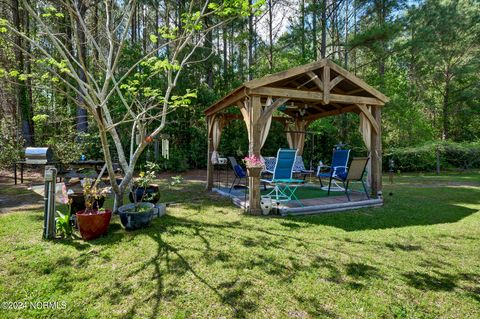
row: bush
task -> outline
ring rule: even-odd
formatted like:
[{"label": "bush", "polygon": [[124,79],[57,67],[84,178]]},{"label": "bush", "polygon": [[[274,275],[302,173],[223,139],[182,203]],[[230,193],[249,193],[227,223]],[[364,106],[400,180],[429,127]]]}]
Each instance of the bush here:
[{"label": "bush", "polygon": [[437,157],[436,153],[439,152],[440,166],[443,169],[465,169],[480,168],[480,143],[436,142],[438,143],[429,143],[418,147],[398,148],[387,151],[383,158],[383,166],[386,171],[390,168],[388,162],[393,157],[395,164],[395,170],[406,171],[431,171],[436,170],[437,162]]},{"label": "bush", "polygon": [[170,149],[169,159],[168,160],[162,157],[160,159],[158,163],[161,169],[172,172],[185,172],[188,168],[189,170],[188,162],[186,154],[183,150],[176,148],[172,149]]},{"label": "bush", "polygon": [[57,136],[49,138],[46,142],[52,149],[55,157],[59,162],[63,164],[67,164],[79,160],[83,152],[83,144],[78,143],[73,140],[73,137],[67,138],[63,138]]},{"label": "bush", "polygon": [[19,160],[23,152],[23,148],[24,142],[22,138],[15,135],[15,129],[11,129],[16,127],[13,123],[4,118],[0,120],[0,134],[3,138],[0,138],[0,168],[11,168],[14,162]]}]

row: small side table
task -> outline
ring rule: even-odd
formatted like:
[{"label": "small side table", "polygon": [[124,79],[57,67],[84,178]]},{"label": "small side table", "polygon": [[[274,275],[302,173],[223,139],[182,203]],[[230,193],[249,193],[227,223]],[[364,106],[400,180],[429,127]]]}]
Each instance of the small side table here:
[{"label": "small side table", "polygon": [[214,168],[217,173],[217,188],[221,189],[221,175],[222,175],[221,171],[224,171],[226,175],[227,183],[226,185],[228,185],[228,163],[226,162],[220,162],[216,164],[214,164]]}]

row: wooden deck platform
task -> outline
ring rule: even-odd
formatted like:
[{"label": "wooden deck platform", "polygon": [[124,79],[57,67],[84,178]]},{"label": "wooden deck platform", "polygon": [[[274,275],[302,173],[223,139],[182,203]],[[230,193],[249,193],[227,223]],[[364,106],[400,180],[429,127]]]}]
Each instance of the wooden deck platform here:
[{"label": "wooden deck platform", "polygon": [[[278,208],[280,215],[284,216],[291,215],[306,215],[349,210],[362,208],[382,206],[383,204],[383,199],[367,199],[365,194],[355,192],[350,194],[350,202],[343,193],[337,193],[330,196],[323,196],[318,198],[300,199],[301,205],[295,201],[291,201],[287,203],[282,203]],[[243,189],[234,189],[229,193],[229,188],[223,187],[219,187],[212,190],[223,196],[230,197],[235,205],[244,209],[248,209],[248,200]],[[322,192],[320,188],[318,192]]]}]

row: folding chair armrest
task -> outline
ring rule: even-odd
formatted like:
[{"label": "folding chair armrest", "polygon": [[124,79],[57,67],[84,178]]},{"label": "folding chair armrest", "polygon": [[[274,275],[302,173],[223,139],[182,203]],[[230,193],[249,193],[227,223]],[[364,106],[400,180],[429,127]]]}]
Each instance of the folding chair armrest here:
[{"label": "folding chair armrest", "polygon": [[330,172],[330,176],[331,178],[335,176],[337,172],[337,169],[340,168],[344,168],[346,170],[349,168],[346,166],[333,166]]}]

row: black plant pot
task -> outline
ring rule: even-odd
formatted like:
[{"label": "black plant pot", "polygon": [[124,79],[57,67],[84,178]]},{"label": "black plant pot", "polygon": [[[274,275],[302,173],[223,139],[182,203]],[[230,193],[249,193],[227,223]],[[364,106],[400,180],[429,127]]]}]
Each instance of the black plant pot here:
[{"label": "black plant pot", "polygon": [[[75,193],[68,195],[69,200],[71,200],[71,208],[70,210],[71,214],[75,214],[76,212],[85,210],[86,209],[84,200],[85,201],[83,193]],[[103,207],[105,200],[105,196],[104,198],[103,196],[98,199],[94,201],[93,208],[93,209],[97,209],[97,210]]]},{"label": "black plant pot", "polygon": [[122,224],[126,230],[134,230],[143,228],[149,226],[153,216],[154,210],[154,204],[150,203],[138,203],[138,205],[149,208],[149,210],[145,212],[135,212],[135,204],[127,204],[119,207],[118,211],[120,219]]},{"label": "black plant pot", "polygon": [[[147,189],[140,187],[134,187],[130,193],[129,194],[129,199],[131,203],[135,203],[134,194],[136,195],[136,201],[138,202],[142,201],[142,197],[144,198],[143,202],[148,202],[154,204],[156,204],[160,199],[159,187],[156,185],[151,185],[146,188]],[[144,199],[147,198],[147,200]]]}]

